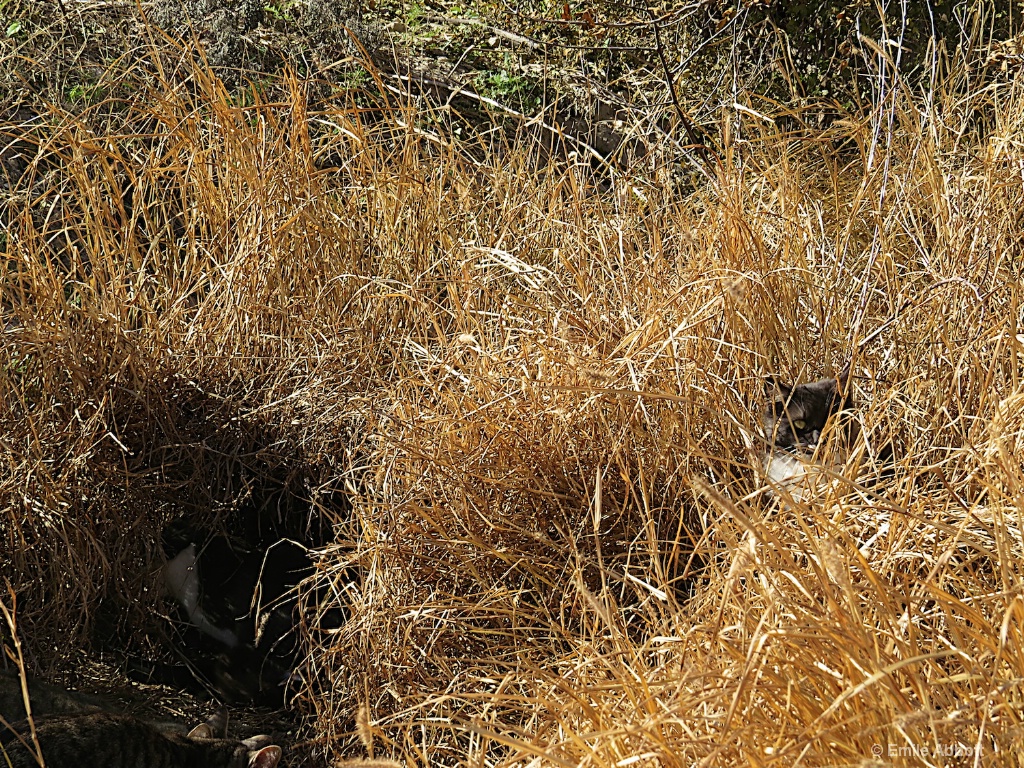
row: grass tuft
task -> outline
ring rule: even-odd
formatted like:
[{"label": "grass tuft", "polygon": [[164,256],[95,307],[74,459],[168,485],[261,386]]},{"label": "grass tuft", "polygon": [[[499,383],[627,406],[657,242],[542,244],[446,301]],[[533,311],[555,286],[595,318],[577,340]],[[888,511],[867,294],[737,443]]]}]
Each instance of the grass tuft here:
[{"label": "grass tuft", "polygon": [[[310,107],[299,79],[231,93],[192,52],[162,49],[117,72],[117,97],[98,90],[73,112],[54,104],[4,128],[26,159],[4,199],[3,340],[0,349],[0,566],[17,594],[18,624],[40,661],[53,662],[59,647],[152,641],[161,527],[182,514],[217,527],[300,500],[330,524],[302,625],[304,687],[295,703],[307,715],[310,758],[368,754],[366,765],[666,766],[915,762],[926,749],[999,763],[1020,752],[1024,633],[1021,451],[1024,447],[1020,266],[1024,94],[1016,82],[975,88],[956,60],[927,95],[896,87],[871,110],[818,129],[784,130],[751,114],[692,192],[594,169],[575,156],[546,158],[528,132],[507,140],[448,136],[442,115],[372,90]],[[832,375],[852,361],[860,431],[854,463],[806,499],[770,500],[759,482],[757,428],[765,374],[801,381]],[[339,605],[349,618],[339,630],[329,619]],[[890,442],[896,457],[886,466],[878,454]]]}]

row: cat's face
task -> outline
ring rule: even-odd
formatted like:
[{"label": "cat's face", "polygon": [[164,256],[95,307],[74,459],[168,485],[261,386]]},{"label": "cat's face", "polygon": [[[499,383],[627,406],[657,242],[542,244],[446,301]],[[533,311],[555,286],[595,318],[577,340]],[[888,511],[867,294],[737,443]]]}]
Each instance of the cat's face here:
[{"label": "cat's face", "polygon": [[844,371],[839,378],[824,379],[817,382],[792,386],[770,379],[766,381],[766,392],[770,401],[763,417],[765,434],[773,450],[807,453],[813,452],[830,416],[852,406],[852,395],[842,393],[848,392],[848,372]]}]

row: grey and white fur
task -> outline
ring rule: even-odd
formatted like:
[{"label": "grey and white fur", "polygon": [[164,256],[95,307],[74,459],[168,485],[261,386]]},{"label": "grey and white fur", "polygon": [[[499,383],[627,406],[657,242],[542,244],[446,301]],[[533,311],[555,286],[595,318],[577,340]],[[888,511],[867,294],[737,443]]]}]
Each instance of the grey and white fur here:
[{"label": "grey and white fur", "polygon": [[828,422],[854,406],[848,366],[836,377],[793,386],[769,377],[765,384],[768,406],[763,416],[763,425],[767,443],[763,464],[764,473],[768,486],[775,491],[783,490],[797,500],[803,499],[824,480],[841,469],[853,438],[853,424],[849,421],[839,426],[837,446],[825,456],[820,455],[819,444]]}]

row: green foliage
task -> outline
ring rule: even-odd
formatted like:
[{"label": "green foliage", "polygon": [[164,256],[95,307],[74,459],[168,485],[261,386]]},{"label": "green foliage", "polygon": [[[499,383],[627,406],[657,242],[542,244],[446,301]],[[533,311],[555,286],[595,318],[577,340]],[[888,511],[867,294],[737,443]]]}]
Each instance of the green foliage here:
[{"label": "green foliage", "polygon": [[354,90],[363,88],[370,84],[372,80],[368,71],[362,67],[353,67],[342,72],[335,84],[335,90]]},{"label": "green foliage", "polygon": [[474,83],[477,91],[481,94],[523,113],[530,114],[536,111],[540,106],[540,99],[537,93],[536,84],[526,77],[512,71],[508,68],[503,68],[498,70],[480,73],[476,76]]},{"label": "green foliage", "polygon": [[282,0],[279,2],[271,2],[262,7],[267,16],[281,22],[290,22],[295,20],[295,12],[296,0]]},{"label": "green foliage", "polygon": [[70,86],[67,90],[66,95],[68,100],[73,103],[88,106],[96,104],[103,100],[107,95],[107,90],[102,85],[98,84],[80,82]]},{"label": "green foliage", "polygon": [[409,4],[408,8],[405,14],[405,20],[410,29],[419,28],[423,23],[426,11],[422,3],[414,2]]},{"label": "green foliage", "polygon": [[25,19],[21,8],[16,7],[12,0],[0,0],[0,28],[4,29],[7,38],[14,38],[24,31],[25,24]]}]

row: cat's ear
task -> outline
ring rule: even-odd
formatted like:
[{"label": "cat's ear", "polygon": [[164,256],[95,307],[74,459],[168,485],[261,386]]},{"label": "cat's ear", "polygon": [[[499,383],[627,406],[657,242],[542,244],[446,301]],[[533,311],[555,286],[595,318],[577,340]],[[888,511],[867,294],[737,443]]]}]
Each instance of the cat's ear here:
[{"label": "cat's ear", "polygon": [[193,728],[187,735],[189,739],[211,739],[215,738],[214,732],[209,723],[202,723]]},{"label": "cat's ear", "polygon": [[198,725],[188,733],[188,737],[194,739],[203,739],[226,738],[227,734],[228,715],[226,708],[221,707],[205,722]]},{"label": "cat's ear", "polygon": [[847,363],[839,373],[836,380],[839,393],[843,396],[849,395],[849,384],[851,373],[851,364]]},{"label": "cat's ear", "polygon": [[211,729],[216,738],[227,738],[229,713],[226,708],[222,706],[205,722]]},{"label": "cat's ear", "polygon": [[257,751],[250,753],[248,757],[248,768],[275,768],[280,760],[282,753],[281,747],[274,745],[261,748]]},{"label": "cat's ear", "polygon": [[767,376],[764,381],[765,393],[769,401],[774,402],[783,402],[787,401],[791,394],[793,388],[772,376]]}]

